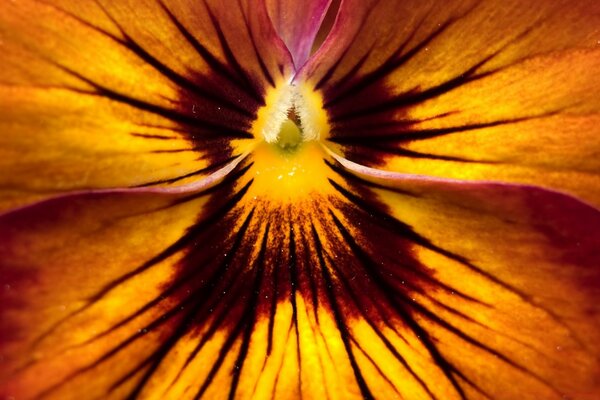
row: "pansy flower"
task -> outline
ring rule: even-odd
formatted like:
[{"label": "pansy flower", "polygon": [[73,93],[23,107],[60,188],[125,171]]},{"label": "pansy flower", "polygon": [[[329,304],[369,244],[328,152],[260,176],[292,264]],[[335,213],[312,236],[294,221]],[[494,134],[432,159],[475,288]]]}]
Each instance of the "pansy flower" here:
[{"label": "pansy flower", "polygon": [[600,3],[595,0],[310,0],[3,0],[0,5],[0,392],[1,399],[590,399],[600,399]]}]

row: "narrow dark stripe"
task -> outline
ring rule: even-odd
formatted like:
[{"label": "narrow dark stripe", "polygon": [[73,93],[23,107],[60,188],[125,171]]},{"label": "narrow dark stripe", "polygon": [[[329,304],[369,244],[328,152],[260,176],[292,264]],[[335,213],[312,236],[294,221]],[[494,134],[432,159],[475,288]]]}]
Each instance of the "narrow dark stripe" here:
[{"label": "narrow dark stripe", "polygon": [[412,331],[425,347],[434,361],[452,385],[461,399],[466,399],[463,389],[456,380],[453,373],[461,373],[456,368],[445,359],[429,335],[404,307],[411,302],[405,302],[404,305],[398,304],[396,296],[404,296],[406,298],[404,294],[390,287],[388,282],[380,274],[378,267],[372,263],[372,261],[368,254],[362,249],[343,225],[343,224],[330,210],[330,215],[333,219],[334,223],[358,259],[369,270],[372,279],[381,289],[382,296],[388,300],[391,306],[401,319]]},{"label": "narrow dark stripe", "polygon": [[317,232],[313,224],[312,229],[312,236],[317,252],[318,265],[325,284],[325,290],[334,315],[335,322],[340,334],[357,383],[362,395],[365,400],[374,400],[375,398],[368,387],[354,356],[350,342],[350,335],[337,301],[333,288],[333,282],[330,273],[323,257],[323,249]]},{"label": "narrow dark stripe", "polygon": [[221,161],[208,166],[189,173],[172,178],[159,180],[133,186],[131,187],[146,187],[163,184],[171,184],[190,177],[216,171],[229,163],[239,156],[233,156]]},{"label": "narrow dark stripe", "polygon": [[217,34],[218,39],[225,56],[228,65],[232,66],[241,80],[247,92],[259,105],[263,106],[265,105],[262,90],[255,85],[249,78],[247,73],[240,64],[233,52],[224,34],[219,21],[210,8],[206,0],[203,1],[212,24]]},{"label": "narrow dark stripe", "polygon": [[226,79],[239,89],[251,97],[253,97],[251,92],[249,91],[244,82],[231,73],[228,64],[223,63],[204,46],[199,42],[196,38],[166,6],[162,0],[157,0],[169,17],[170,19],[187,41],[208,65],[211,69]]}]

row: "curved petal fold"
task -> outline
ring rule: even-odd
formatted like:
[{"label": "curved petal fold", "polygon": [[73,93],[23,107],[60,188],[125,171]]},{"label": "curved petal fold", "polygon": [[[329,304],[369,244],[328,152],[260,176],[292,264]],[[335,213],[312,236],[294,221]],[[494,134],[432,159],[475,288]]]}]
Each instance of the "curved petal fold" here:
[{"label": "curved petal fold", "polygon": [[393,1],[357,2],[350,0],[343,2],[330,36],[300,74],[322,93],[331,128],[329,140],[336,152],[357,163],[390,171],[429,175],[447,178],[533,184],[570,193],[598,206],[600,201],[597,153],[600,148],[598,127],[600,78],[596,72],[600,67],[597,32],[600,21],[600,7],[597,2],[584,0],[572,1],[497,2],[492,0],[474,1]]},{"label": "curved petal fold", "polygon": [[267,6],[270,18],[275,28],[282,39],[286,44],[293,57],[296,67],[301,67],[308,58],[314,43],[315,39],[332,0],[304,0],[300,1],[288,0],[267,0]]},{"label": "curved petal fold", "polygon": [[[566,195],[524,186],[414,179],[347,170],[326,157],[324,167],[285,159],[280,165],[262,153],[238,166],[223,182],[199,194],[88,194],[51,200],[0,217],[3,291],[2,340],[6,345],[0,393],[25,399],[41,395],[56,399],[93,393],[101,397],[182,398],[260,397],[453,399],[518,397],[525,399],[593,398],[598,392],[598,303],[600,278],[597,266],[600,217],[598,211]],[[280,191],[305,180],[315,185],[307,192]],[[271,185],[271,173],[280,186]]]},{"label": "curved petal fold", "polygon": [[27,1],[3,2],[0,11],[0,46],[3,56],[3,67],[0,73],[0,170],[0,185],[4,193],[1,207],[5,209],[61,192],[98,188],[149,186],[179,184],[199,179],[245,151],[248,141],[253,138],[250,128],[269,88],[292,75],[292,61],[270,22],[263,2],[237,1],[227,5],[216,1],[164,1],[106,2]]}]

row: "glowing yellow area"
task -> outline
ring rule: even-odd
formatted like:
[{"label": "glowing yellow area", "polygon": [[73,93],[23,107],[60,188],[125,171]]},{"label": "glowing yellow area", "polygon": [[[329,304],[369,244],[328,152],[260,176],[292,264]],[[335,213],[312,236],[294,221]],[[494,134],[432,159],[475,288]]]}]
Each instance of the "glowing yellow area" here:
[{"label": "glowing yellow area", "polygon": [[264,142],[258,144],[252,154],[253,165],[251,171],[254,181],[250,189],[250,195],[259,197],[263,199],[274,200],[285,204],[304,200],[316,193],[324,193],[333,190],[327,180],[329,170],[324,161],[327,156],[319,143],[312,141],[310,142],[302,142],[292,149],[285,149],[276,144],[271,144]]}]

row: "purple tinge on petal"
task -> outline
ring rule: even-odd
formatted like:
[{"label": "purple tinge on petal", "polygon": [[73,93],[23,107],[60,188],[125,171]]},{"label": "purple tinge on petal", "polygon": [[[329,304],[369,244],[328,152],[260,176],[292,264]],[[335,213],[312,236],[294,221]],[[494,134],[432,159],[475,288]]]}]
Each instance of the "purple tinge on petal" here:
[{"label": "purple tinge on petal", "polygon": [[267,0],[267,4],[269,15],[275,28],[287,46],[293,57],[294,63],[297,68],[303,65],[308,58],[315,38],[332,0],[307,0],[301,1],[287,0]]}]

